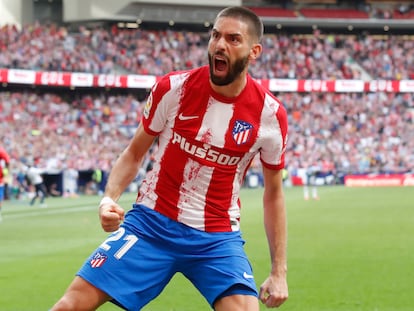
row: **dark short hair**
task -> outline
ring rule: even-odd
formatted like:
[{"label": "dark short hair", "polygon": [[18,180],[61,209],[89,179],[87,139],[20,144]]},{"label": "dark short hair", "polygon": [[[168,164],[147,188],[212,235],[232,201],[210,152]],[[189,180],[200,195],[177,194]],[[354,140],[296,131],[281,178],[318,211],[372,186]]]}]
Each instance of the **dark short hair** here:
[{"label": "dark short hair", "polygon": [[249,25],[249,31],[251,36],[255,37],[258,42],[262,40],[264,29],[263,23],[259,17],[251,10],[245,7],[241,6],[235,6],[233,7],[228,7],[224,9],[218,13],[216,19],[223,17],[230,17],[239,19],[245,22]]}]

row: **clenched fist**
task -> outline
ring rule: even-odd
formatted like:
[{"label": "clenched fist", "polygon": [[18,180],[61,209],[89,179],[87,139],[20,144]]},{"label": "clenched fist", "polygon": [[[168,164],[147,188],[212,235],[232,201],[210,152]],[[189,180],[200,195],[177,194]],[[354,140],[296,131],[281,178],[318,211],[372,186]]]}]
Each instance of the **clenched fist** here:
[{"label": "clenched fist", "polygon": [[99,216],[102,227],[104,231],[108,232],[112,232],[117,230],[124,219],[125,212],[123,208],[118,205],[115,201],[108,197],[104,197],[101,201],[99,208]]}]

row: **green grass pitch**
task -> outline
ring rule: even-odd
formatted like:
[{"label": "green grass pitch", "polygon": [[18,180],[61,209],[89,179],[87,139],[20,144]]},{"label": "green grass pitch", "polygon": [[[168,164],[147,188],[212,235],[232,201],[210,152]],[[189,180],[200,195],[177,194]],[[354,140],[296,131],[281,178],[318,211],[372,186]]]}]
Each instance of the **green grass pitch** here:
[{"label": "green grass pitch", "polygon": [[[414,310],[414,187],[351,188],[343,187],[319,187],[320,201],[303,201],[302,188],[285,188],[289,230],[288,263],[289,267],[288,278],[290,294],[289,300],[279,310],[294,311],[391,311]],[[30,207],[27,201],[6,201],[3,207],[3,221],[0,225],[0,311],[28,311],[47,310],[61,296],[77,270],[87,257],[108,235],[100,229],[97,211],[98,196],[83,196],[79,198],[47,198],[48,208]],[[243,189],[241,196],[242,202],[242,229],[246,244],[246,250],[252,262],[258,287],[267,275],[269,270],[269,255],[263,229],[261,199],[262,189]],[[195,311],[212,310],[186,279],[177,274],[161,295],[147,306],[144,311]],[[124,194],[120,203],[128,210],[136,194]],[[109,302],[99,310],[120,310]]]}]

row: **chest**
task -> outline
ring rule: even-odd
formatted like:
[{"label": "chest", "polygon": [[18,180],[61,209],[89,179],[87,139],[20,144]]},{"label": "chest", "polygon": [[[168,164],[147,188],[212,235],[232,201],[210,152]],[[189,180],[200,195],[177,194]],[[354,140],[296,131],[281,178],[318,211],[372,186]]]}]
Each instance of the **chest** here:
[{"label": "chest", "polygon": [[256,142],[261,124],[261,109],[252,102],[244,102],[240,101],[230,102],[225,102],[218,100],[207,94],[197,93],[198,97],[193,94],[181,97],[178,104],[178,108],[174,116],[173,123],[173,131],[189,140],[203,144],[207,144],[218,148],[222,148],[232,152],[248,152]]}]

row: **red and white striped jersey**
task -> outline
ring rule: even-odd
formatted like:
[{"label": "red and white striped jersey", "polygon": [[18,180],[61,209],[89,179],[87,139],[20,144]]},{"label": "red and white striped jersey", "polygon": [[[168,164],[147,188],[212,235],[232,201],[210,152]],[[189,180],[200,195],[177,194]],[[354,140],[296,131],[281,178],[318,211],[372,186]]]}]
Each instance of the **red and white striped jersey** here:
[{"label": "red and white striped jersey", "polygon": [[248,76],[247,85],[240,95],[234,98],[227,98],[213,91],[209,82],[209,67],[206,66],[188,71],[172,73],[162,78],[152,89],[145,108],[142,123],[147,133],[158,136],[158,147],[154,157],[153,169],[148,173],[139,191],[137,203],[145,205],[172,219],[202,231],[213,232],[239,231],[240,209],[239,193],[247,170],[254,156],[259,152],[262,165],[272,169],[282,169],[284,165],[284,155],[287,137],[287,117],[285,109],[276,98]]}]

